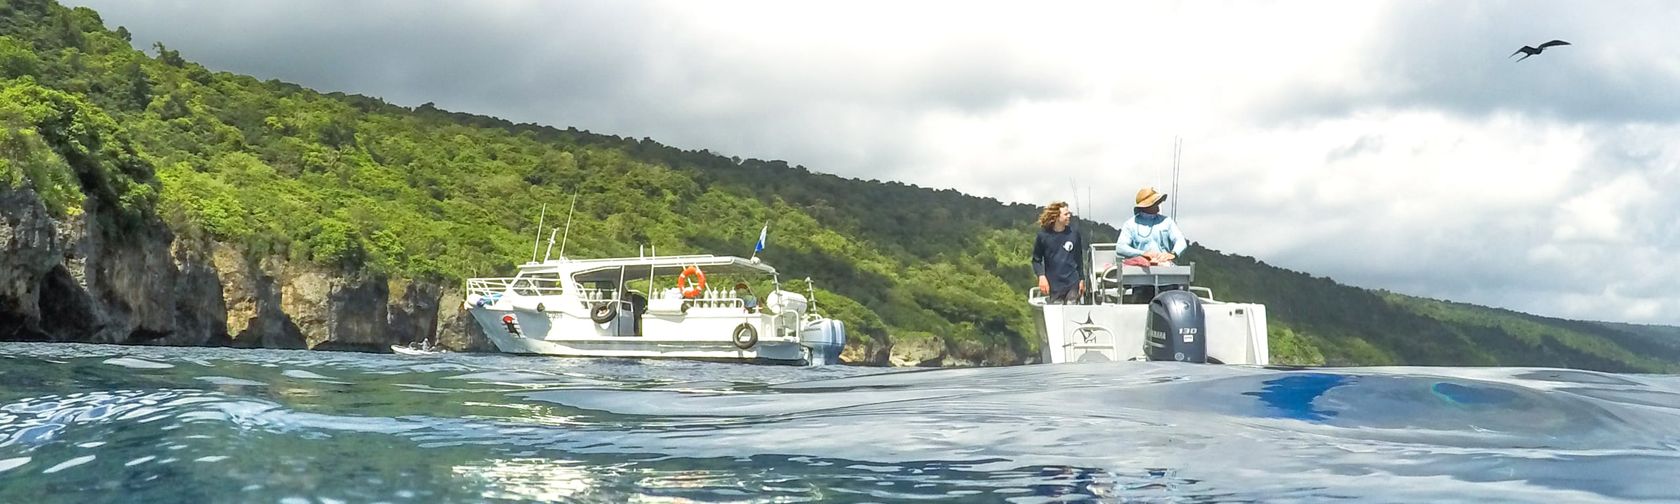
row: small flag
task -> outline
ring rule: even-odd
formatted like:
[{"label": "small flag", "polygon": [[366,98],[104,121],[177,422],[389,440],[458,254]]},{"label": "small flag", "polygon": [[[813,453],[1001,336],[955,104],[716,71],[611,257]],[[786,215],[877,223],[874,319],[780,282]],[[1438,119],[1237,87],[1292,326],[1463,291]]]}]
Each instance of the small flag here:
[{"label": "small flag", "polygon": [[764,250],[766,243],[768,227],[768,223],[762,228],[755,247],[754,255]]}]

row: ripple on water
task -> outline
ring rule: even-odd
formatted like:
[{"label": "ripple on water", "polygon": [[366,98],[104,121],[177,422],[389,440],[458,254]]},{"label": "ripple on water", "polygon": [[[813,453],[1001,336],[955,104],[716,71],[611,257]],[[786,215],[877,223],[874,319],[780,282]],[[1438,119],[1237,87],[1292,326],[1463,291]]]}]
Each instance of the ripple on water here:
[{"label": "ripple on water", "polygon": [[73,458],[60,463],[43,471],[42,474],[51,474],[84,464],[92,461],[96,459],[96,455],[86,455]]},{"label": "ripple on water", "polygon": [[304,370],[292,369],[288,369],[283,371],[282,375],[292,378],[314,380],[329,380],[332,378],[320,374]]},{"label": "ripple on water", "polygon": [[217,385],[234,386],[267,386],[267,383],[258,381],[229,377],[219,376],[202,376],[195,379]]},{"label": "ripple on water", "polygon": [[121,357],[119,358],[113,358],[102,361],[106,364],[114,365],[134,369],[166,369],[175,367],[174,365],[137,358],[127,357]]}]

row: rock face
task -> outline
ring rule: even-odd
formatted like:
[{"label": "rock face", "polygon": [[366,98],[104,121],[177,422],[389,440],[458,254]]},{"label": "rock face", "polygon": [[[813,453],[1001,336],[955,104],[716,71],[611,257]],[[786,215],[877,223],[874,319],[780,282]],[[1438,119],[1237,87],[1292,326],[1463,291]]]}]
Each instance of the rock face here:
[{"label": "rock face", "polygon": [[224,345],[229,343],[227,307],[222,297],[223,287],[220,274],[210,257],[213,253],[214,244],[206,242],[189,243],[178,239],[172,246],[172,257],[177,273],[174,288],[176,303],[181,309],[177,313],[175,333],[157,342],[161,344],[176,345]]},{"label": "rock face", "polygon": [[473,321],[472,317],[462,308],[465,299],[458,289],[444,289],[439,303],[440,309],[437,342],[445,348],[459,351],[474,352],[491,352],[496,350],[493,344],[483,332],[481,326]]},{"label": "rock face", "polygon": [[[35,193],[27,189],[0,189],[0,340],[18,340],[389,352],[389,346],[428,340],[452,351],[485,352],[496,350],[480,328],[463,309],[459,288],[366,274],[349,274],[315,264],[291,262],[277,257],[249,257],[230,245],[178,235],[157,219],[107,230],[95,207],[58,221]],[[841,360],[851,363],[913,365],[990,363],[1002,360],[979,348],[893,347],[885,335],[852,334]]]},{"label": "rock face", "polygon": [[393,280],[388,283],[387,290],[391,295],[390,302],[386,308],[387,312],[389,338],[399,344],[406,344],[423,341],[432,342],[437,341],[438,325],[438,309],[443,290],[437,286],[403,280]]},{"label": "rock face", "polygon": [[42,290],[49,287],[48,283],[71,283],[61,264],[65,247],[55,222],[49,217],[46,209],[32,191],[0,189],[0,338],[19,340],[48,340],[50,336],[42,323],[41,304]]},{"label": "rock face", "polygon": [[318,265],[293,263],[276,258],[252,258],[225,244],[179,237],[157,220],[117,230],[102,229],[96,208],[62,220],[53,219],[37,195],[26,189],[0,189],[0,340],[62,341],[167,345],[228,345],[240,347],[388,351],[390,345],[429,339],[457,352],[494,350],[460,309],[459,294],[436,284],[341,273]]},{"label": "rock face", "polygon": [[158,221],[115,231],[102,229],[96,208],[88,208],[64,221],[54,220],[32,190],[0,189],[0,246],[5,254],[0,260],[0,339],[204,345],[225,334],[225,310],[213,294],[220,293],[215,274],[195,259],[203,249],[176,245],[173,234]]}]

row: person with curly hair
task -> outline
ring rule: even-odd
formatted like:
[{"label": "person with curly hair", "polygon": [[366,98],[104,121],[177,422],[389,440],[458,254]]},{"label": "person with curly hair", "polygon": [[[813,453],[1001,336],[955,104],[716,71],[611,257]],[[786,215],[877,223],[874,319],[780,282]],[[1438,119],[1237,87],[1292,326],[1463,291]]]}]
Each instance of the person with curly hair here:
[{"label": "person with curly hair", "polygon": [[1073,213],[1064,201],[1054,201],[1043,210],[1038,220],[1040,228],[1033,247],[1031,262],[1038,281],[1039,292],[1046,296],[1046,302],[1052,304],[1077,304],[1086,290],[1082,257],[1085,245],[1081,236],[1074,228],[1071,221]]}]

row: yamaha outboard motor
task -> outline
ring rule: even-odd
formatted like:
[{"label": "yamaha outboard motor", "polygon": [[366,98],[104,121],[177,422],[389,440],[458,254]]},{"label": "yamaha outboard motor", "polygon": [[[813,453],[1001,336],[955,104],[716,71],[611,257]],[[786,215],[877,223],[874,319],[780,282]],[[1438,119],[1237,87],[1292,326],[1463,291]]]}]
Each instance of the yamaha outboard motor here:
[{"label": "yamaha outboard motor", "polygon": [[1207,363],[1206,326],[1204,312],[1201,302],[1192,292],[1185,290],[1170,290],[1159,293],[1150,301],[1146,332],[1145,355],[1152,361],[1179,361],[1197,363]]}]

